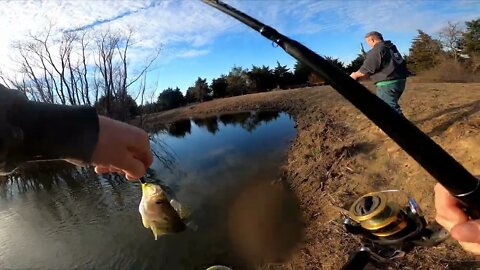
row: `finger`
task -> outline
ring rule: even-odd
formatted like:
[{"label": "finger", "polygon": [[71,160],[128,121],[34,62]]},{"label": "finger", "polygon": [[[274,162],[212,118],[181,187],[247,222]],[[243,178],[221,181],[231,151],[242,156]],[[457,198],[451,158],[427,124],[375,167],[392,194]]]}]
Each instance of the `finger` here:
[{"label": "finger", "polygon": [[133,154],[134,157],[142,162],[146,168],[149,168],[153,162],[153,157],[152,153],[149,148],[148,150],[140,152],[134,153]]},{"label": "finger", "polygon": [[146,167],[144,165],[141,161],[130,156],[126,155],[122,160],[120,160],[119,164],[116,164],[116,167],[122,170],[125,174],[128,180],[132,180],[137,179],[145,175],[146,171]]},{"label": "finger", "polygon": [[141,177],[137,177],[129,174],[127,174],[124,176],[128,179],[127,180],[131,181],[139,179]]},{"label": "finger", "polygon": [[96,166],[95,168],[95,172],[98,174],[103,174],[108,173],[110,172],[110,168],[106,166]]},{"label": "finger", "polygon": [[118,168],[114,166],[109,166],[109,171],[113,173],[121,173],[123,172],[122,169]]},{"label": "finger", "polygon": [[459,242],[463,249],[474,254],[475,255],[480,255],[480,244],[476,243],[463,242]]},{"label": "finger", "polygon": [[435,206],[446,207],[456,207],[458,203],[455,198],[451,195],[447,189],[441,185],[442,184],[437,183],[434,188],[436,198],[435,202]]},{"label": "finger", "polygon": [[153,155],[151,150],[149,146],[147,151],[143,153],[143,156],[141,160],[143,161],[146,168],[150,167],[152,165],[153,161]]},{"label": "finger", "polygon": [[452,237],[457,240],[463,242],[476,243],[480,243],[480,220],[474,220],[468,222],[462,223],[457,225],[452,228],[451,233]]},{"label": "finger", "polygon": [[131,128],[131,132],[132,136],[129,136],[127,141],[128,145],[133,146],[140,150],[144,150],[149,149],[149,138],[148,133],[147,133],[143,130],[139,128],[131,126],[128,126]]},{"label": "finger", "polygon": [[468,216],[463,212],[459,206],[458,202],[444,187],[439,184],[435,185],[435,206],[437,214],[436,217],[437,222],[445,228],[450,231],[452,227],[460,223],[466,222],[468,220]]},{"label": "finger", "polygon": [[143,162],[146,168],[150,167],[150,166],[153,161],[153,156],[151,152],[151,150],[149,138],[147,133],[142,130],[138,129],[140,135],[136,136],[135,135],[135,140],[130,141],[130,147],[127,148],[133,155],[135,157]]}]

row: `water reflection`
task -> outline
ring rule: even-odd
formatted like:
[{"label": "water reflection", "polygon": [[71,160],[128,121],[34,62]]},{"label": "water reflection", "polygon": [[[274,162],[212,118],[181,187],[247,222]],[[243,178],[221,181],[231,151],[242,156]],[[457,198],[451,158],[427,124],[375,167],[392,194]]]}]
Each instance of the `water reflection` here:
[{"label": "water reflection", "polygon": [[[56,188],[65,186],[70,191],[81,190],[86,186],[91,186],[93,182],[97,182],[97,186],[107,186],[113,189],[127,181],[124,177],[117,174],[105,174],[99,177],[94,171],[92,167],[79,167],[67,162],[58,160],[59,161],[38,162],[24,163],[11,174],[7,176],[0,176],[0,198],[4,199],[32,191],[37,191],[42,190],[49,191]],[[151,137],[152,151],[157,161],[166,169],[173,170],[176,165],[176,161],[174,153],[166,144],[155,137]]]},{"label": "water reflection", "polygon": [[251,117],[252,113],[248,112],[243,112],[245,113],[229,114],[225,114],[220,116],[219,119],[223,124],[224,126],[231,125],[229,124],[233,125],[240,124],[241,126]]},{"label": "water reflection", "polygon": [[213,116],[201,118],[195,117],[190,120],[182,120],[171,123],[156,131],[164,130],[170,135],[175,137],[182,138],[191,133],[191,120],[197,126],[205,129],[212,134],[216,134],[219,130],[219,121],[224,125],[222,126],[232,125],[234,126],[239,125],[248,132],[252,132],[260,125],[278,119],[280,115],[279,112],[273,111],[258,111],[256,112],[248,112],[225,114],[218,116]]},{"label": "water reflection", "polygon": [[216,134],[219,130],[217,118],[217,116],[211,116],[213,117],[199,118],[193,118],[192,120],[197,126],[205,128],[212,134]]},{"label": "water reflection", "polygon": [[252,269],[252,264],[264,261],[276,261],[285,258],[301,236],[298,206],[294,198],[276,181],[280,175],[279,167],[285,156],[288,144],[295,134],[292,121],[288,115],[271,112],[254,112],[180,121],[157,128],[158,132],[151,134],[152,149],[157,157],[148,175],[160,181],[191,213],[191,218],[198,227],[198,231],[188,231],[175,235],[169,235],[154,241],[150,233],[143,228],[138,210],[141,193],[139,184],[130,182],[116,175],[105,175],[97,177],[91,169],[80,169],[64,163],[52,164],[32,164],[2,182],[0,190],[0,268],[70,269],[74,268],[117,269],[204,269],[213,264],[231,265],[236,269]]},{"label": "water reflection", "polygon": [[191,134],[191,121],[188,119],[184,120],[180,120],[170,124],[167,129],[168,129],[168,134],[175,137],[184,137],[188,134]]},{"label": "water reflection", "polygon": [[94,173],[87,169],[77,169],[74,165],[61,161],[54,161],[52,162],[46,162],[28,163],[23,165],[10,175],[3,177],[0,183],[0,189],[2,196],[8,193],[12,194],[14,192],[20,194],[33,190],[51,190],[55,186],[61,183],[65,185],[70,189],[76,189],[82,186],[83,179],[93,177]]}]

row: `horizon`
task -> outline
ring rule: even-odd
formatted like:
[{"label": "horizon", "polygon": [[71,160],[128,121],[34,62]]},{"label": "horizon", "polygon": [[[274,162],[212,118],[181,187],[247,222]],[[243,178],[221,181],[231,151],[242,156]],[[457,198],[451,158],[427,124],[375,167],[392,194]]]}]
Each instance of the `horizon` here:
[{"label": "horizon", "polygon": [[[16,55],[11,43],[23,40],[28,33],[40,33],[50,23],[54,22],[53,35],[66,31],[73,32],[85,29],[96,31],[107,28],[124,30],[131,26],[136,29],[134,38],[137,44],[131,49],[130,61],[133,69],[142,65],[142,60],[149,52],[162,47],[159,57],[149,74],[148,83],[152,84],[158,81],[157,95],[164,89],[179,87],[183,94],[195,81],[197,77],[206,78],[209,83],[212,79],[228,73],[234,65],[250,69],[253,65],[275,67],[278,61],[292,70],[295,60],[281,49],[273,47],[271,42],[241,23],[198,1],[115,1],[81,2],[67,1],[45,2],[1,2],[0,24],[9,26],[0,29],[4,41],[0,46],[0,56],[5,60],[0,71],[13,77],[19,68],[13,63]],[[300,1],[236,1],[226,2],[305,45],[319,54],[336,58],[346,64],[355,58],[360,51],[360,43],[364,43],[365,49],[369,49],[364,40],[365,33],[374,30],[381,32],[386,40],[392,40],[402,54],[406,54],[418,28],[433,36],[450,21],[462,23],[478,17],[480,6],[479,1],[423,1],[419,2],[397,1],[321,1],[308,0]]]}]

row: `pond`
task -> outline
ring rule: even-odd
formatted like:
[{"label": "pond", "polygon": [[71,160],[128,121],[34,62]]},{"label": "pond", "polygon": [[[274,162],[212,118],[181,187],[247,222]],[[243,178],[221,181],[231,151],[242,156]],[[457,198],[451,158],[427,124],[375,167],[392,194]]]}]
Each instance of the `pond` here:
[{"label": "pond", "polygon": [[97,177],[88,170],[37,175],[32,177],[12,177],[2,185],[0,197],[0,268],[70,269],[74,268],[119,269],[204,269],[213,264],[231,265],[236,269],[249,268],[254,262],[283,260],[301,237],[300,213],[296,201],[278,180],[281,176],[281,164],[285,161],[288,146],[295,135],[294,122],[288,114],[275,112],[248,112],[197,119],[188,119],[158,128],[152,135],[152,148],[158,157],[152,166],[153,176],[170,190],[191,214],[189,218],[194,225],[182,233],[165,235],[155,241],[151,232],[143,227],[138,210],[141,192],[139,183],[126,181],[118,176],[106,175]]}]

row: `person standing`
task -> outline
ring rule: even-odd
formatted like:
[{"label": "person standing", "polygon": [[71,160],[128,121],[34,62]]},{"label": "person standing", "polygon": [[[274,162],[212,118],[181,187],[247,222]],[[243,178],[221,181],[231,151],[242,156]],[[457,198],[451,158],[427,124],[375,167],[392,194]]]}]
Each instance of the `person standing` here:
[{"label": "person standing", "polygon": [[384,41],[382,34],[375,31],[373,31],[366,34],[365,37],[366,42],[372,49],[367,53],[363,64],[358,71],[351,73],[351,77],[356,80],[364,78],[371,78],[375,84],[377,88],[376,92],[377,96],[385,102],[397,112],[402,115],[403,114],[398,102],[405,88],[406,80],[410,73],[407,68],[405,61],[394,44],[390,40]]}]

